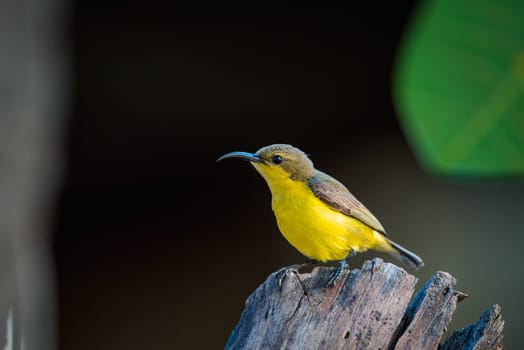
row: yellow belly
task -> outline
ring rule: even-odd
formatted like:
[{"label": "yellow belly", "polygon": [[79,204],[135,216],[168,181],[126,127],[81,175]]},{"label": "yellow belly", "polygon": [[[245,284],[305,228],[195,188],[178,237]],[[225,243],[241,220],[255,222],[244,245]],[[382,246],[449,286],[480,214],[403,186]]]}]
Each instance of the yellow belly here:
[{"label": "yellow belly", "polygon": [[360,252],[386,244],[382,236],[361,222],[332,209],[312,194],[306,184],[298,182],[290,183],[283,188],[271,188],[273,196],[272,203],[273,210],[280,230],[283,235],[296,249],[309,258],[319,261],[340,260],[345,258],[351,250]]}]

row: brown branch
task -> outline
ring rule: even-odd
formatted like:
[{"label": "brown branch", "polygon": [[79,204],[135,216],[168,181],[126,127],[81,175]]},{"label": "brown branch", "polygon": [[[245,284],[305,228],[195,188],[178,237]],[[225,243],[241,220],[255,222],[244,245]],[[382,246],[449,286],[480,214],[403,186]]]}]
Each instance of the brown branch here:
[{"label": "brown branch", "polygon": [[[248,299],[240,320],[227,342],[226,349],[420,349],[437,349],[458,302],[463,298],[464,294],[454,290],[455,280],[449,273],[437,272],[412,299],[417,278],[394,265],[375,259],[365,262],[362,268],[349,271],[335,287],[331,288],[325,286],[333,269],[325,267],[317,267],[310,273],[299,274],[283,269],[272,274]],[[502,347],[502,323],[499,306],[495,306],[484,314],[478,323],[455,332],[440,349],[498,349]]]}]

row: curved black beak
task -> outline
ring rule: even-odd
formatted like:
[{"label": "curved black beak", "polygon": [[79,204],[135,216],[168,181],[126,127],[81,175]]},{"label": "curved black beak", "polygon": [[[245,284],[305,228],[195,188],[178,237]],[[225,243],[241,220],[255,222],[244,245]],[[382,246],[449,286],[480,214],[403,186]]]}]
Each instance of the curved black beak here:
[{"label": "curved black beak", "polygon": [[234,158],[241,159],[247,161],[259,163],[262,163],[262,161],[258,155],[252,153],[244,152],[232,152],[225,154],[218,158],[216,162],[229,158]]}]

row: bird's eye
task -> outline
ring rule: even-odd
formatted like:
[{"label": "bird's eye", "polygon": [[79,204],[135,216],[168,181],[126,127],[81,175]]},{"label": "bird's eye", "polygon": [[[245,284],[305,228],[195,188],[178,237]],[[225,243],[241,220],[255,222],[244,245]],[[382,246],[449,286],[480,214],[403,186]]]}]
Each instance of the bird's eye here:
[{"label": "bird's eye", "polygon": [[283,159],[280,155],[274,155],[272,158],[272,162],[275,164],[279,164],[282,163]]}]

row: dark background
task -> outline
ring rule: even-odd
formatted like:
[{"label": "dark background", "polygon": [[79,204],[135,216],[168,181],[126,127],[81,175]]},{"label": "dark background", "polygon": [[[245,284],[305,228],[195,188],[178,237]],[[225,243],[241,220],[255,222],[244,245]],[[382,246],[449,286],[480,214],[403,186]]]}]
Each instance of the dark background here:
[{"label": "dark background", "polygon": [[[291,143],[309,153],[317,166],[345,183],[379,218],[395,240],[423,257],[427,266],[416,274],[424,281],[437,269],[452,272],[458,279],[457,288],[471,295],[456,311],[453,329],[475,321],[490,304],[501,303],[506,320],[506,343],[518,348],[517,329],[524,319],[520,297],[524,291],[521,280],[512,277],[511,270],[519,269],[524,189],[521,183],[467,183],[434,178],[422,170],[400,129],[391,100],[391,78],[396,48],[414,5],[413,1],[373,3],[295,2],[283,7],[282,3],[250,2],[250,8],[221,3],[220,7],[197,2],[125,1],[112,2],[79,0],[74,5],[68,40],[72,46],[74,90],[64,150],[68,160],[56,212],[54,242],[58,281],[60,349],[125,349],[222,348],[239,317],[247,297],[274,269],[304,260],[279,234],[270,207],[270,195],[262,179],[244,162],[215,163],[219,155],[234,150],[254,151],[270,143]],[[353,259],[353,266],[360,267],[363,260],[378,254],[368,253]]]}]

